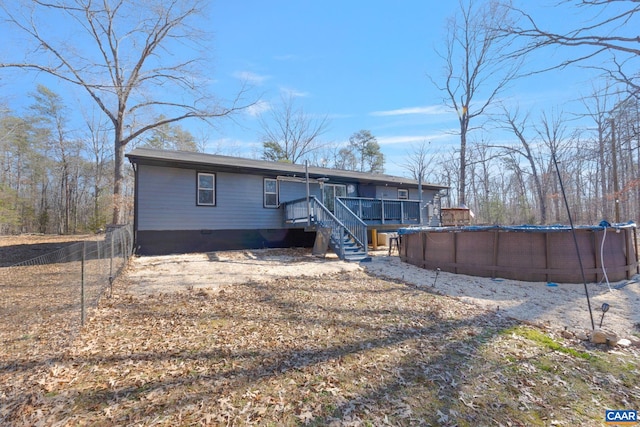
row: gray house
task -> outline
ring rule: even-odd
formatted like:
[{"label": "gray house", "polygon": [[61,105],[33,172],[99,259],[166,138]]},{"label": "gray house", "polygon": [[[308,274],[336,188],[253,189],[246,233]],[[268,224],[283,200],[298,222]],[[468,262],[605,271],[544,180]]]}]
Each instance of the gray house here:
[{"label": "gray house", "polygon": [[126,155],[135,170],[134,225],[136,252],[144,255],[271,247],[312,247],[319,231],[341,259],[366,257],[369,240],[379,231],[394,230],[412,225],[439,225],[440,192],[448,187],[422,183],[422,198],[419,194],[419,183],[411,179],[380,174],[374,174],[198,153],[137,148]]}]

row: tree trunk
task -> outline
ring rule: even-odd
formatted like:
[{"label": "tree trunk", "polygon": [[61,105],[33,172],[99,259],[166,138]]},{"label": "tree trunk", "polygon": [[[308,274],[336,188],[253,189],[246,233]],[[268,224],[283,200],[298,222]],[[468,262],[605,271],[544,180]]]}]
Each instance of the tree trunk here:
[{"label": "tree trunk", "polygon": [[[536,189],[537,195],[538,200],[540,205],[540,224],[546,224],[547,220],[547,209],[546,198],[542,186],[541,181],[538,175],[537,169],[533,166],[532,173]],[[533,158],[532,163],[533,165]]]},{"label": "tree trunk", "polygon": [[559,181],[560,177],[554,174],[552,179],[553,187],[554,198],[555,216],[555,220],[556,224],[561,222],[561,211],[560,200],[562,196],[559,187]]},{"label": "tree trunk", "polygon": [[466,147],[467,143],[466,139],[467,133],[466,128],[465,117],[461,117],[461,133],[460,137],[461,141],[460,146],[460,164],[459,177],[458,200],[458,205],[462,206],[466,204],[466,195],[465,191],[466,185]]},{"label": "tree trunk", "polygon": [[113,216],[112,220],[113,224],[121,224],[123,219],[122,217],[123,203],[123,192],[124,174],[123,170],[124,164],[124,154],[126,145],[122,143],[120,130],[116,130],[116,134],[114,144],[114,180],[113,203]]}]

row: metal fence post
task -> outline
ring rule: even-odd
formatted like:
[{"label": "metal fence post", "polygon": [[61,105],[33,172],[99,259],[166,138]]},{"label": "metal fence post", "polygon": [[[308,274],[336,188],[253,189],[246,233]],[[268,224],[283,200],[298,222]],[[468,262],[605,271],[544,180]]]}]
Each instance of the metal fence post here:
[{"label": "metal fence post", "polygon": [[122,254],[123,261],[126,263],[127,256],[126,251],[127,244],[126,240],[126,236],[121,234],[120,239],[120,243]]},{"label": "metal fence post", "polygon": [[111,297],[113,293],[113,268],[114,248],[113,235],[109,235],[110,243],[110,264],[109,279],[108,277],[110,289],[109,292],[109,297]]},{"label": "metal fence post", "polygon": [[85,283],[85,269],[86,247],[86,242],[83,242],[82,246],[81,269],[81,325],[84,326],[85,318],[85,291],[84,287]]}]

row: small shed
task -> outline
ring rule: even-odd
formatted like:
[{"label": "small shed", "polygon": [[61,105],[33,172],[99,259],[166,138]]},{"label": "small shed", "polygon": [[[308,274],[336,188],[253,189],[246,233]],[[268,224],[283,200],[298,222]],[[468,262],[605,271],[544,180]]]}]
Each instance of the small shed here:
[{"label": "small shed", "polygon": [[459,207],[457,208],[441,208],[441,222],[442,226],[465,226],[470,225],[473,216],[470,209],[465,207]]}]

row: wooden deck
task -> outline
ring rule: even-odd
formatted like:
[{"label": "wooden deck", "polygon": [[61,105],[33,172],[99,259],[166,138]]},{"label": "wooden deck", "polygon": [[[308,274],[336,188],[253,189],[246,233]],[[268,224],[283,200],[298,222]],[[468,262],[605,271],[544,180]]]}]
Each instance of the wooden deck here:
[{"label": "wooden deck", "polygon": [[[367,225],[368,228],[387,228],[400,227],[410,225],[420,225],[422,222],[420,205],[420,201],[408,200],[395,200],[364,198],[348,198],[342,197],[337,199],[348,209]],[[307,209],[306,202],[298,200],[294,203],[290,202],[286,204],[288,210],[285,213],[285,223],[289,226],[294,226],[298,227],[313,224],[315,214],[313,208]]]}]

